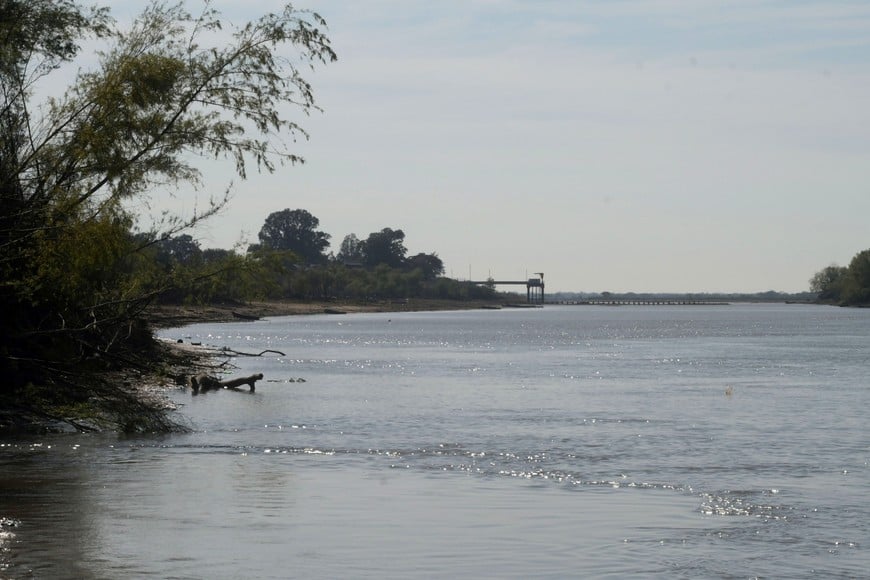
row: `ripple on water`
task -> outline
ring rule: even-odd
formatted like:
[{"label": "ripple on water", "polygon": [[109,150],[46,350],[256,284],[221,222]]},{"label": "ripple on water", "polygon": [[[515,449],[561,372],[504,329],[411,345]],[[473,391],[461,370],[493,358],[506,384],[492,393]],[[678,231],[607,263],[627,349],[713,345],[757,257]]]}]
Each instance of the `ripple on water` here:
[{"label": "ripple on water", "polygon": [[0,516],[0,572],[6,571],[11,567],[11,562],[9,558],[12,548],[16,541],[16,534],[13,530],[21,524],[20,520],[6,517]]}]

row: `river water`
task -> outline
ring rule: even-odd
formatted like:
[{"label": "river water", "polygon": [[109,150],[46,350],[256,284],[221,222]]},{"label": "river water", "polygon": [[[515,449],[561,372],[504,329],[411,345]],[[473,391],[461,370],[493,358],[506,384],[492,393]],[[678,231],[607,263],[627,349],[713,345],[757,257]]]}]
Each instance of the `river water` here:
[{"label": "river water", "polygon": [[162,331],[162,335],[256,354],[268,348],[285,353],[233,358],[234,375],[265,374],[254,392],[171,393],[192,433],[166,436],[63,435],[0,441],[0,578],[433,578],[453,576],[500,578],[870,578],[870,311],[799,305],[728,305],[724,306],[548,306],[543,309],[299,316],[240,323],[204,324]]}]

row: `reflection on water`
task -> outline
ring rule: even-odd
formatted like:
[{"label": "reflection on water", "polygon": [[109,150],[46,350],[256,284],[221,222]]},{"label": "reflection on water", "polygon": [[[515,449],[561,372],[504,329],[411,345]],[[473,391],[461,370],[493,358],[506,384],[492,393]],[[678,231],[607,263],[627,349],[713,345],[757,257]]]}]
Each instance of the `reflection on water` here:
[{"label": "reflection on water", "polygon": [[436,577],[452,575],[491,577],[857,577],[869,568],[870,525],[868,456],[866,361],[870,358],[870,312],[840,309],[739,306],[714,308],[549,308],[534,311],[302,317],[254,323],[200,326],[168,332],[239,350],[277,349],[288,357],[237,358],[238,374],[265,373],[255,393],[217,392],[195,398],[182,391],[172,393],[195,432],[163,437],[62,436],[4,443],[0,450],[0,578],[139,578]]},{"label": "reflection on water", "polygon": [[[91,577],[81,566],[85,545],[92,532],[90,514],[86,489],[91,483],[88,477],[89,471],[76,455],[80,449],[79,444],[71,443],[72,437],[47,438],[48,443],[2,443],[0,466],[0,530],[5,540],[1,542],[0,568],[3,578],[34,577]],[[26,550],[18,550],[20,544],[26,545]]]},{"label": "reflection on water", "polygon": [[[578,566],[590,573],[667,572],[649,561],[660,542],[672,537],[674,530],[698,528],[693,498],[654,491],[633,490],[616,496],[606,490],[590,491],[569,496],[570,514],[565,514],[566,499],[557,488],[523,483],[396,470],[377,473],[333,464],[330,459],[313,465],[306,456],[223,453],[211,456],[206,467],[188,452],[160,454],[160,458],[142,456],[141,449],[120,449],[110,452],[105,463],[94,468],[87,485],[67,468],[36,489],[15,494],[25,525],[20,540],[27,543],[27,560],[13,558],[5,572],[13,577],[74,577],[78,578],[163,577],[199,578],[376,577],[441,576],[461,570],[472,577],[557,577]],[[49,519],[37,512],[40,504],[51,506]],[[63,513],[56,513],[60,500],[68,507]]]}]

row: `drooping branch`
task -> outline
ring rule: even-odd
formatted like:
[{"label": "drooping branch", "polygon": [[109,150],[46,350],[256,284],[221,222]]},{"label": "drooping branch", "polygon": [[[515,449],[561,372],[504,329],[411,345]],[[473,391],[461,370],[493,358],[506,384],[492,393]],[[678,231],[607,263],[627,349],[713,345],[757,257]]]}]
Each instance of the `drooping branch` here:
[{"label": "drooping branch", "polygon": [[[5,392],[21,392],[44,385],[45,398],[68,406],[91,400],[128,404],[113,393],[114,386],[95,380],[93,373],[132,367],[152,336],[136,319],[161,289],[200,284],[213,274],[202,264],[193,270],[178,269],[171,261],[159,261],[160,242],[216,212],[230,200],[228,192],[194,215],[164,219],[144,238],[135,232],[135,202],[157,187],[174,194],[183,184],[202,185],[196,158],[233,160],[238,176],[246,177],[246,166],[254,162],[259,170],[273,171],[278,164],[302,161],[287,143],[308,134],[290,115],[318,110],[311,88],[299,69],[336,60],[319,15],[287,7],[281,12],[263,17],[224,35],[220,16],[207,0],[200,16],[193,18],[178,5],[152,1],[128,33],[116,32],[105,8],[89,12],[72,0],[0,0],[0,195],[0,299],[6,308],[0,320],[0,371],[9,378],[0,389],[0,406]],[[110,44],[96,68],[79,74],[61,98],[49,100],[44,107],[31,106],[33,83],[77,55],[80,39],[87,35],[109,38]]]}]

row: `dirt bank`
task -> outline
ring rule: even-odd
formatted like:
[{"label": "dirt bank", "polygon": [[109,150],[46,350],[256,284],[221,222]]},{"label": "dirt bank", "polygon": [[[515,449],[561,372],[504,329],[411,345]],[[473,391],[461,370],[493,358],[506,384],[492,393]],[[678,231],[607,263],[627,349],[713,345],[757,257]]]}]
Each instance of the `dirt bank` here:
[{"label": "dirt bank", "polygon": [[172,328],[202,322],[218,322],[292,315],[332,313],[387,312],[431,311],[446,310],[463,310],[481,308],[494,305],[492,303],[477,301],[462,301],[412,299],[404,301],[391,301],[362,303],[322,302],[296,302],[274,301],[253,302],[241,304],[181,305],[156,305],[149,307],[145,314],[148,321],[156,328]]}]

